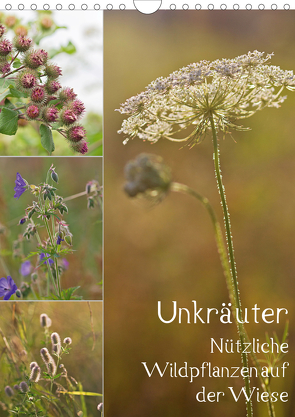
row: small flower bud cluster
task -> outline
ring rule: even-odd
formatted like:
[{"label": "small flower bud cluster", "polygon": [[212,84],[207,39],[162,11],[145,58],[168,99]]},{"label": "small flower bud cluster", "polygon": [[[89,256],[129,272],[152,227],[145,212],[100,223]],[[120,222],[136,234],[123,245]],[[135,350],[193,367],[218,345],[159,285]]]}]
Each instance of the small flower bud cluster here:
[{"label": "small flower bud cluster", "polygon": [[[78,124],[85,111],[84,103],[80,100],[71,88],[62,86],[58,79],[62,74],[62,69],[55,64],[49,61],[48,53],[43,49],[34,48],[33,40],[27,36],[27,29],[23,26],[16,26],[17,22],[14,16],[8,16],[5,21],[5,25],[0,24],[0,72],[4,77],[9,76],[12,72],[16,73],[16,88],[28,95],[28,100],[25,104],[24,118],[30,121],[37,121],[42,122],[49,126],[53,123],[57,123],[56,127],[67,140],[74,151],[83,154],[87,153],[88,149],[86,138],[86,131],[82,126]],[[52,19],[48,16],[43,16],[39,22],[41,30],[45,31],[51,28],[54,23]],[[15,34],[12,42],[4,37],[7,28],[14,28]],[[14,70],[11,65],[15,59],[20,60],[20,66]]]},{"label": "small flower bud cluster", "polygon": [[27,383],[24,381],[22,381],[19,385],[21,392],[26,393],[29,391],[29,387]]},{"label": "small flower bud cluster", "polygon": [[35,383],[38,382],[41,376],[41,369],[38,365],[37,362],[32,362],[30,365],[31,372],[29,377],[30,381],[35,382]]},{"label": "small flower bud cluster", "polygon": [[148,198],[157,201],[161,201],[168,191],[171,183],[171,174],[169,169],[163,162],[162,158],[156,155],[140,154],[134,161],[130,161],[125,167],[125,177],[127,181],[124,187],[124,191],[128,194],[129,197],[135,197],[138,195],[142,195]]}]

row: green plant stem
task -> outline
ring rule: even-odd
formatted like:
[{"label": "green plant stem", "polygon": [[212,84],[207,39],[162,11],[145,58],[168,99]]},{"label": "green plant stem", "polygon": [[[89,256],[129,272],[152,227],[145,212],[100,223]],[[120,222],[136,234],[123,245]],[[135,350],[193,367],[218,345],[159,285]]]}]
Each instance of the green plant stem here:
[{"label": "green plant stem", "polygon": [[[235,301],[236,309],[235,309],[238,314],[235,314],[235,317],[241,344],[242,352],[244,351],[245,337],[245,332],[242,320],[242,315],[241,304],[239,294],[237,275],[236,267],[235,263],[233,241],[231,233],[230,217],[226,201],[226,196],[221,174],[219,153],[218,140],[212,113],[209,117],[211,126],[213,142],[213,158],[218,190],[220,195],[222,209],[223,211],[226,234],[226,238],[228,249],[230,268],[233,286],[233,297]],[[250,398],[250,380],[249,376],[245,376],[244,379],[247,396]],[[247,416],[252,417],[253,415],[252,400],[246,402],[247,406]],[[248,367],[247,353],[242,353],[242,362],[244,367]]]},{"label": "green plant stem", "polygon": [[[217,219],[215,212],[210,203],[208,199],[204,197],[191,188],[181,183],[173,182],[170,187],[170,190],[174,192],[178,192],[192,196],[199,200],[204,207],[207,211],[211,219],[213,225],[217,247],[220,258],[221,263],[224,273],[226,280],[227,286],[232,304],[233,308],[236,304],[233,295],[233,286],[231,273],[228,260],[226,248],[223,237],[221,229],[220,224]],[[267,404],[270,417],[275,417],[275,412],[273,404],[270,399],[271,397],[271,391],[269,386],[265,385],[265,381],[262,375],[261,367],[256,356],[251,349],[250,355],[253,363],[256,367],[258,371],[260,381],[262,387],[269,395]],[[246,342],[250,343],[249,338],[245,329],[244,330],[244,334]]]},{"label": "green plant stem", "polygon": [[[56,278],[57,286],[58,286],[58,290],[57,294],[60,296],[61,296],[61,292],[59,276],[58,269],[57,260],[55,257]],[[52,247],[54,247],[54,243],[52,235],[49,226],[48,221],[49,220],[45,219],[45,227],[46,225],[47,232],[49,236]],[[49,262],[48,263],[49,265]],[[54,278],[53,279],[54,281]]]}]

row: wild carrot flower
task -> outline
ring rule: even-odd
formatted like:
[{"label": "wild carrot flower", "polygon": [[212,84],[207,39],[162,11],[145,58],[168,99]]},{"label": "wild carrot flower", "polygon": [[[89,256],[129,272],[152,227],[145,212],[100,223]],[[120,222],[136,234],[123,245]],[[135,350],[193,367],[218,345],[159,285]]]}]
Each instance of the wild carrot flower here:
[{"label": "wild carrot flower", "polygon": [[187,141],[192,144],[201,141],[207,131],[212,129],[211,121],[213,116],[215,130],[226,133],[232,129],[245,130],[242,126],[237,125],[236,120],[250,117],[258,111],[266,107],[279,107],[286,97],[281,95],[284,88],[295,90],[295,79],[293,71],[285,71],[276,66],[268,65],[273,54],[266,54],[256,51],[231,59],[222,59],[211,62],[205,61],[191,64],[174,72],[167,77],[160,77],[147,86],[145,91],[127,100],[119,109],[120,113],[130,116],[123,123],[119,133],[123,133],[127,138],[124,143],[135,137],[155,143],[162,138],[177,142]]},{"label": "wild carrot flower", "polygon": [[24,179],[23,179],[19,173],[17,173],[16,176],[15,185],[14,189],[15,193],[14,198],[18,198],[17,199],[27,190],[27,184]]},{"label": "wild carrot flower", "polygon": [[4,278],[4,277],[0,279],[0,297],[3,297],[4,295],[4,300],[9,300],[12,295],[17,291],[17,285],[16,285],[11,277],[12,276],[7,276],[7,278]]}]

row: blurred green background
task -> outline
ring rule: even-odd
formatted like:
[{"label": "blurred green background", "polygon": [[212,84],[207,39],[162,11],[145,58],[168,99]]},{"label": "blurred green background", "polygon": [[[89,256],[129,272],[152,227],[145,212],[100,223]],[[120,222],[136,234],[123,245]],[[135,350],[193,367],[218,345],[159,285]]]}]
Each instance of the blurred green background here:
[{"label": "blurred green background", "polygon": [[[52,325],[49,329],[49,333],[58,332],[62,341],[66,337],[71,337],[72,341],[70,354],[64,356],[62,362],[65,366],[69,376],[74,377],[77,382],[81,382],[84,390],[89,392],[102,393],[102,302],[76,302],[68,302],[65,309],[65,302],[35,302],[1,303],[0,308],[1,329],[9,344],[14,356],[18,368],[24,363],[27,370],[31,361],[37,361],[39,366],[43,366],[39,351],[44,345],[45,340],[44,331],[40,324],[40,314],[46,313],[52,321]],[[1,378],[1,388],[0,393],[1,401],[8,400],[3,391],[6,385],[14,386],[17,376],[16,372],[12,371],[6,359],[4,341],[0,335],[1,356],[0,360]],[[85,397],[89,417],[98,416],[97,404],[101,402],[101,397]],[[5,417],[9,414],[0,408],[0,415]],[[21,354],[24,349],[28,353],[25,356]],[[47,346],[51,352],[51,342]]]},{"label": "blurred green background", "polygon": [[[210,199],[222,223],[222,216],[213,169],[211,137],[206,137],[203,143],[191,149],[163,140],[152,146],[137,139],[123,146],[123,136],[116,133],[124,117],[114,110],[128,98],[142,91],[153,80],[194,62],[234,57],[255,50],[275,53],[271,63],[285,70],[295,69],[294,41],[295,37],[295,11],[159,11],[151,15],[143,15],[135,11],[106,12],[104,16],[104,64],[105,212],[105,353],[105,407],[107,415],[124,417],[151,416],[212,416],[243,417],[246,413],[243,399],[236,403],[227,395],[220,403],[198,403],[194,397],[203,385],[211,391],[223,391],[227,386],[242,387],[242,379],[197,379],[192,385],[184,378],[156,377],[148,378],[141,362],[146,361],[150,366],[157,361],[162,367],[166,362],[176,362],[181,367],[186,360],[192,366],[200,366],[204,360],[219,366],[240,366],[240,356],[227,354],[210,354],[210,337],[238,338],[233,325],[162,324],[157,317],[157,301],[161,300],[167,312],[171,312],[173,299],[181,307],[191,308],[191,300],[197,300],[200,307],[221,307],[221,302],[228,302],[227,290],[216,249],[211,223],[205,210],[193,199],[183,195],[169,194],[161,204],[151,209],[146,209],[127,198],[122,189],[124,184],[123,171],[125,163],[142,152],[160,154],[172,170],[174,180],[186,184]],[[269,108],[242,122],[252,130],[247,132],[235,132],[220,141],[222,171],[231,218],[242,303],[242,307],[288,308],[290,321],[289,352],[285,359],[291,363],[285,377],[271,380],[272,391],[289,391],[289,402],[276,404],[277,416],[294,417],[295,395],[294,267],[295,157],[294,119],[295,93],[286,91],[288,98],[279,109]],[[285,323],[277,325],[248,324],[247,329],[250,336],[264,340],[264,333],[276,331],[281,339]],[[254,401],[254,416],[267,417],[267,404]],[[258,381],[253,380],[251,385],[260,387]]]},{"label": "blurred green background", "polygon": [[[28,190],[18,199],[14,199],[14,190],[16,173],[19,172],[26,181],[30,184],[38,185],[46,180],[46,174],[52,163],[59,177],[59,182],[57,186],[57,194],[65,198],[85,191],[87,181],[96,180],[102,185],[102,158],[98,157],[80,158],[68,158],[48,157],[42,158],[10,157],[8,158],[0,158],[0,186],[2,191],[0,201],[0,222],[6,229],[4,233],[0,235],[2,257],[12,277],[18,286],[24,281],[19,272],[21,260],[12,258],[12,244],[25,230],[27,224],[19,225],[19,220],[24,216],[26,207],[32,203],[34,197]],[[101,208],[97,206],[92,209],[87,209],[87,199],[85,195],[66,202],[69,213],[64,214],[63,218],[69,226],[70,230],[73,235],[73,253],[66,256],[69,266],[62,276],[61,281],[62,289],[77,286],[82,287],[77,291],[77,295],[82,295],[84,299],[101,299],[102,295],[101,281],[102,277],[102,215]],[[24,248],[25,256],[36,249],[37,240],[33,238],[28,241],[24,241]],[[7,274],[0,263],[0,271],[2,277]],[[35,264],[35,257],[31,262]]]}]

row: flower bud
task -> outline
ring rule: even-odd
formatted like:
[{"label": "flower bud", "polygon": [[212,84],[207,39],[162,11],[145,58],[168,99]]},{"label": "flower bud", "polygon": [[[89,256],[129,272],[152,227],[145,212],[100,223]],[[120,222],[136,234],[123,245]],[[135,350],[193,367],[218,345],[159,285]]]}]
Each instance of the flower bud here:
[{"label": "flower bud", "polygon": [[10,386],[6,386],[4,390],[6,395],[9,397],[12,397],[14,395],[14,391],[13,390]]},{"label": "flower bud", "polygon": [[64,239],[66,243],[70,246],[72,246],[72,235],[68,235],[64,237],[66,238]]},{"label": "flower bud", "polygon": [[31,274],[31,280],[32,282],[36,282],[38,278],[38,274],[35,272]]},{"label": "flower bud", "polygon": [[19,391],[20,389],[19,385],[17,384],[15,384],[13,388],[15,389],[13,390]]},{"label": "flower bud", "polygon": [[87,202],[87,208],[90,209],[95,207],[95,202],[93,197],[88,197]]},{"label": "flower bud", "polygon": [[47,95],[45,90],[43,86],[38,86],[34,87],[31,93],[31,100],[36,103],[41,103],[45,101]]},{"label": "flower bud", "polygon": [[44,313],[40,315],[40,321],[41,327],[47,327],[47,328],[51,326],[51,322],[52,323],[50,318],[49,318],[47,314]]},{"label": "flower bud", "polygon": [[13,41],[14,46],[18,52],[26,52],[30,48],[32,43],[32,39],[22,35],[18,35],[20,36],[16,36]]},{"label": "flower bud", "polygon": [[23,65],[31,69],[36,69],[43,65],[47,62],[48,57],[48,53],[44,50],[42,49],[38,49],[40,50],[28,50],[23,59]]},{"label": "flower bud", "polygon": [[46,106],[43,111],[42,116],[45,122],[50,123],[56,122],[58,118],[58,109],[54,106]]},{"label": "flower bud", "polygon": [[0,38],[4,35],[6,30],[4,25],[0,24]]},{"label": "flower bud", "polygon": [[1,41],[0,42],[0,55],[3,56],[7,56],[12,50],[13,46],[11,42],[9,40],[5,39]]},{"label": "flower bud", "polygon": [[41,374],[41,368],[37,365],[38,366],[34,366],[31,371],[30,377],[30,381],[34,382],[38,382],[40,378]]},{"label": "flower bud", "polygon": [[17,76],[17,79],[16,84],[18,88],[27,90],[32,88],[36,85],[37,81],[36,74],[34,71],[29,70],[25,69],[27,70],[20,71]]},{"label": "flower bud", "polygon": [[33,120],[37,118],[38,118],[39,114],[40,114],[40,110],[38,106],[34,104],[31,103],[26,109],[26,115],[29,119]]},{"label": "flower bud", "polygon": [[66,337],[63,341],[63,343],[67,344],[68,345],[72,344],[72,339],[70,337]]},{"label": "flower bud", "polygon": [[40,21],[41,28],[44,30],[50,30],[54,23],[52,19],[50,18],[52,17],[47,16],[43,16]]},{"label": "flower bud", "polygon": [[55,332],[51,334],[51,338],[52,344],[60,344],[61,342],[61,340],[59,334],[56,332]]},{"label": "flower bud", "polygon": [[22,381],[19,385],[20,389],[23,393],[27,393],[29,391],[29,387],[25,381]]},{"label": "flower bud", "polygon": [[77,94],[75,94],[72,88],[66,87],[59,91],[58,99],[63,103],[70,102],[68,101],[73,101],[77,96]]},{"label": "flower bud", "polygon": [[58,66],[54,64],[47,64],[45,68],[45,73],[47,76],[48,77],[52,79],[55,79],[62,75],[62,69]]},{"label": "flower bud", "polygon": [[21,298],[22,294],[21,290],[19,289],[17,289],[15,294],[17,294],[15,295],[19,298]]},{"label": "flower bud", "polygon": [[34,367],[38,366],[38,363],[34,361],[30,363],[30,369],[31,371]]},{"label": "flower bud", "polygon": [[26,26],[22,25],[17,25],[19,26],[15,27],[14,31],[16,35],[21,36],[26,36],[28,34],[28,30]]},{"label": "flower bud", "polygon": [[17,18],[14,16],[12,15],[10,15],[6,17],[4,22],[5,24],[8,28],[12,28],[17,22]]},{"label": "flower bud", "polygon": [[59,177],[58,179],[58,174],[56,173],[54,169],[52,169],[51,172],[51,176],[52,180],[56,183],[58,183]]},{"label": "flower bud", "polygon": [[50,375],[54,375],[56,371],[56,365],[54,360],[50,354],[47,348],[42,348],[40,351],[40,353],[41,357],[47,368],[47,370]]},{"label": "flower bud", "polygon": [[80,100],[74,100],[69,106],[72,111],[78,116],[82,115],[83,114],[85,110],[85,106],[83,102]]},{"label": "flower bud", "polygon": [[6,73],[10,72],[11,68],[10,63],[5,59],[7,58],[1,57],[0,60],[0,70],[3,75],[8,74]]},{"label": "flower bud", "polygon": [[84,139],[86,135],[86,131],[84,127],[80,125],[76,125],[69,128],[66,133],[67,137],[67,139],[71,141],[72,142],[78,142],[83,139]]},{"label": "flower bud", "polygon": [[74,143],[71,143],[71,146],[73,150],[80,153],[84,155],[85,154],[88,152],[88,147],[87,142],[83,139],[78,142]]},{"label": "flower bud", "polygon": [[58,81],[54,80],[50,80],[46,82],[45,86],[46,90],[49,94],[53,94],[57,92],[61,87],[61,85]]},{"label": "flower bud", "polygon": [[62,110],[60,114],[60,118],[61,122],[65,125],[70,125],[76,122],[78,117],[77,116],[70,108],[65,108],[67,109]]}]

